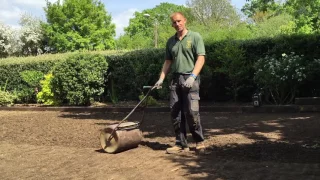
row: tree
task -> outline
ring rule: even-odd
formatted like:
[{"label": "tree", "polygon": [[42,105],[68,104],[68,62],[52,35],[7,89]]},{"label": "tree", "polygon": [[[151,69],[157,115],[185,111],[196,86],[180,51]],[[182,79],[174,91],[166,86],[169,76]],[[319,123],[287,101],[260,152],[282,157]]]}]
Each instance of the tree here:
[{"label": "tree", "polygon": [[229,0],[187,0],[187,6],[190,7],[193,15],[199,23],[205,25],[216,24],[230,26],[237,24],[240,22],[240,17],[235,8],[231,5],[231,1]]},{"label": "tree", "polygon": [[37,18],[36,18],[29,14],[24,14],[21,16],[20,23],[21,27],[22,25],[20,32],[20,37],[22,52],[25,55],[38,55],[43,53],[42,47],[43,48],[42,42],[43,44],[43,33],[41,25],[41,21]]},{"label": "tree", "polygon": [[115,25],[111,21],[111,15],[108,14],[103,4],[98,0],[65,0],[61,2],[59,0],[55,3],[51,3],[47,0],[47,8],[46,6],[45,11],[47,22],[43,25],[49,46],[55,51],[62,52],[80,50],[98,50],[113,49],[115,45],[114,39],[115,33]]},{"label": "tree", "polygon": [[[126,44],[134,44],[134,47],[141,47],[140,41],[142,37],[146,40],[150,39],[151,40],[155,40],[157,36],[157,47],[164,47],[166,42],[169,37],[173,35],[174,30],[171,26],[170,15],[174,12],[181,12],[185,15],[189,22],[193,22],[194,18],[191,13],[190,9],[184,6],[167,3],[162,3],[151,9],[146,9],[141,12],[135,12],[134,17],[130,19],[129,26],[124,29],[125,33],[123,36],[129,36],[125,38],[121,37],[119,38],[123,40],[129,40],[133,42]],[[149,43],[143,42],[144,45],[149,44],[151,48],[153,43]],[[151,16],[146,18],[145,14],[149,14]],[[126,47],[129,48],[131,47]]]},{"label": "tree", "polygon": [[264,13],[268,12],[269,14],[273,14],[270,12],[276,12],[281,10],[282,6],[284,0],[246,0],[247,2],[243,7],[241,10],[242,12],[250,18],[254,17],[258,13]]},{"label": "tree", "polygon": [[286,9],[290,14],[294,16],[295,20],[294,19],[295,25],[295,31],[298,33],[311,34],[309,33],[319,32],[320,24],[320,16],[319,18],[320,10],[320,0],[287,0],[286,4],[285,5]]},{"label": "tree", "polygon": [[10,42],[11,35],[12,33],[9,27],[5,26],[4,24],[0,22],[0,57],[2,58],[8,56],[9,52],[8,52],[10,47],[9,40]]},{"label": "tree", "polygon": [[140,34],[136,34],[130,37],[129,35],[123,35],[119,37],[116,41],[116,49],[141,49],[153,47],[153,41],[151,37],[147,37],[141,33]]},{"label": "tree", "polygon": [[0,58],[4,58],[8,56],[16,54],[19,52],[20,46],[19,40],[17,34],[18,36],[18,33],[10,27],[5,25],[1,22],[0,23]]},{"label": "tree", "polygon": [[250,25],[251,28],[253,33],[255,34],[255,37],[274,37],[281,34],[293,34],[291,33],[290,32],[290,27],[293,20],[293,17],[290,15],[286,13],[284,13],[276,16],[272,16],[263,20],[264,21],[257,21],[257,23],[255,24]]},{"label": "tree", "polygon": [[287,13],[293,17],[293,19],[290,23],[284,30],[291,33],[299,33],[308,34],[312,33],[319,32],[320,24],[320,19],[319,15],[320,11],[320,0],[246,0],[248,1],[242,9],[242,13],[243,12],[249,17],[255,20],[259,20],[259,16],[263,13],[268,15],[264,17],[264,19],[281,14]]}]

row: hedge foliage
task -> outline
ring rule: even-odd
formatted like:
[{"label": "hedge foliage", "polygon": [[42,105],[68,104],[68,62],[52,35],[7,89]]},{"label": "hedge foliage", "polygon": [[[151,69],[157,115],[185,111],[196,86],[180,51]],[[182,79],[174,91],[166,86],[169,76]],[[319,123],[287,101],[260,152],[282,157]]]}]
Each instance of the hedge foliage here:
[{"label": "hedge foliage", "polygon": [[[108,56],[107,60],[109,64],[108,76],[110,88],[110,95],[112,88],[117,97],[118,100],[130,100],[137,99],[143,90],[143,86],[148,85],[154,85],[157,80],[164,61],[164,49],[145,49],[143,50],[139,50],[126,53],[121,56]],[[168,93],[166,93],[168,88],[164,88],[158,91],[154,91],[153,96],[158,98],[165,99]],[[164,84],[165,87],[168,85]]]},{"label": "hedge foliage", "polygon": [[[201,85],[200,94],[202,100],[227,101],[231,100],[246,101],[251,101],[251,97],[254,92],[261,90],[254,78],[258,68],[255,66],[259,59],[269,56],[280,58],[284,54],[290,54],[293,52],[298,55],[303,57],[304,64],[314,63],[316,59],[320,59],[320,35],[316,34],[312,35],[280,36],[276,38],[269,38],[249,40],[237,40],[227,39],[223,41],[211,42],[206,42],[206,63],[201,73]],[[100,82],[90,92],[96,91],[100,93],[94,95],[100,97],[95,100],[103,101],[108,100],[114,102],[121,100],[139,100],[139,97],[143,91],[142,87],[146,85],[153,85],[157,80],[164,61],[164,49],[146,49],[126,52],[99,53],[104,55],[108,68],[98,63],[98,66],[105,67],[95,69],[91,67],[92,62],[88,64],[91,58],[80,56],[72,63],[65,67],[65,60],[75,56],[65,55],[55,55],[60,58],[29,60],[31,61],[15,60],[3,63],[9,59],[0,59],[0,86],[5,84],[6,79],[9,79],[7,90],[11,91],[24,89],[28,85],[21,79],[20,72],[28,70],[31,71],[39,71],[46,74],[55,67],[56,72],[59,69],[57,64],[64,64],[59,66],[64,72],[61,71],[60,77],[68,76],[68,73],[75,72],[74,68],[91,68],[92,74],[104,71],[104,78],[103,93],[99,95],[102,91]],[[308,96],[320,96],[320,63],[308,68],[308,77],[298,84],[295,96],[305,97]],[[168,87],[170,76],[165,81],[162,89],[153,92],[152,96],[157,99],[168,99],[169,91]],[[63,89],[55,89],[60,85],[53,83],[52,87],[62,95],[68,90],[69,86],[75,86],[70,84]],[[80,83],[77,91],[74,95],[79,96],[85,90],[80,88]],[[88,103],[88,99],[80,102],[80,98],[72,103],[79,104]],[[87,73],[80,75],[78,80],[91,76]],[[66,96],[62,96],[66,102],[71,103]],[[264,63],[269,63],[266,59]],[[84,61],[79,59],[87,59]]]},{"label": "hedge foliage", "polygon": [[72,105],[88,105],[104,93],[104,89],[106,82],[105,77],[108,67],[107,63],[104,56],[98,55],[81,55],[83,54],[73,56],[64,61],[59,62],[53,69],[53,79],[51,80],[52,88],[55,98],[61,102],[66,103]]}]

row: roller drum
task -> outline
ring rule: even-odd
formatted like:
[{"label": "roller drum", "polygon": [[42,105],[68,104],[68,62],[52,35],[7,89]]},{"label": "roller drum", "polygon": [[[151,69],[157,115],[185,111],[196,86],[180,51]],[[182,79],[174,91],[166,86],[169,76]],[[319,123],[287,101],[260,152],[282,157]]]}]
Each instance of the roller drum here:
[{"label": "roller drum", "polygon": [[[137,128],[125,128],[128,127],[132,127],[133,123],[134,122],[127,122],[120,124],[120,126],[115,130],[114,130],[117,126],[117,124],[107,126],[107,127],[102,130],[101,131],[100,138],[100,142],[103,150],[108,153],[116,153],[138,147],[142,139],[142,132]],[[111,138],[110,139],[111,133],[113,133]]]}]

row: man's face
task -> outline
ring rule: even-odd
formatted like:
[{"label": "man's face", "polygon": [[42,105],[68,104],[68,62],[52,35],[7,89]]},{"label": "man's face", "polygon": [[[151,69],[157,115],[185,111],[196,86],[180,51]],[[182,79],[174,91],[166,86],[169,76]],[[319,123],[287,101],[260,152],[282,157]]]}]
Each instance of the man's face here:
[{"label": "man's face", "polygon": [[182,32],[185,28],[186,20],[185,16],[184,18],[181,14],[176,14],[171,18],[172,26],[173,27],[175,28],[177,32]]}]

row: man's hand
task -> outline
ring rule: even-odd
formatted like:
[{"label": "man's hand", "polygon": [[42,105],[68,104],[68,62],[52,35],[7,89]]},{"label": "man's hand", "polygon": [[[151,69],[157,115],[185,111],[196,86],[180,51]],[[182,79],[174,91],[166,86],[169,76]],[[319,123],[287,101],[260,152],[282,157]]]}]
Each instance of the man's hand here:
[{"label": "man's hand", "polygon": [[191,88],[192,87],[195,80],[195,78],[191,76],[190,77],[189,76],[185,82],[184,82],[183,86],[187,88]]},{"label": "man's hand", "polygon": [[160,89],[161,88],[163,83],[163,79],[161,77],[155,84],[154,86],[158,89]]}]

